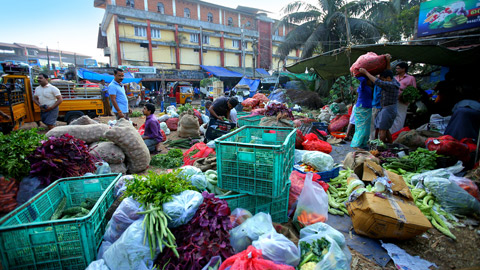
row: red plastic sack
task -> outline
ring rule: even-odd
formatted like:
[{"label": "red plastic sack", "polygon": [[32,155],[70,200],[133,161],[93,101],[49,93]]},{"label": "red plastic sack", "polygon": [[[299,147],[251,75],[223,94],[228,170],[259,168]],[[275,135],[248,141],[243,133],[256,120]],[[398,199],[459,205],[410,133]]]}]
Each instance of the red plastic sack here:
[{"label": "red plastic sack", "polygon": [[445,135],[437,138],[428,138],[426,142],[426,146],[428,150],[433,151],[437,151],[437,154],[452,156],[464,162],[466,162],[470,159],[469,148],[466,144],[462,143],[449,135]]},{"label": "red plastic sack", "polygon": [[401,129],[393,134],[392,135],[392,140],[394,141],[399,137],[400,133],[405,132],[403,131],[408,131],[412,130],[408,127],[405,127]]},{"label": "red plastic sack", "polygon": [[346,115],[342,115],[339,117],[332,120],[328,127],[328,131],[331,133],[332,132],[340,132],[344,130],[348,125],[350,116],[347,113]]},{"label": "red plastic sack", "polygon": [[[138,130],[138,131],[140,135],[144,135],[145,129],[145,124],[142,124]],[[161,128],[160,131],[162,135],[162,142],[165,142],[167,137],[165,133]]]},{"label": "red plastic sack", "polygon": [[480,201],[480,194],[479,189],[475,183],[471,180],[467,178],[461,177],[452,176],[448,179],[454,182],[459,186],[466,191],[471,195],[474,197],[479,201]]},{"label": "red plastic sack", "polygon": [[305,140],[305,139],[301,131],[299,130],[297,130],[295,145],[295,148],[298,149],[303,149],[303,145],[302,144]]},{"label": "red plastic sack", "polygon": [[264,94],[260,93],[256,93],[252,98],[256,100],[260,103],[267,103],[269,101],[268,96],[267,98]]},{"label": "red plastic sack", "polygon": [[242,106],[247,107],[253,108],[253,107],[257,106],[259,101],[255,99],[251,98],[248,98],[242,102]]},{"label": "red plastic sack", "polygon": [[[295,170],[293,170],[289,178],[291,181],[291,186],[289,194],[289,196],[288,211],[289,215],[295,211],[297,201],[300,194],[304,186],[304,182],[305,180],[306,174],[304,174]],[[318,183],[323,187],[326,192],[329,186],[324,182],[319,180],[322,178],[317,174],[313,174],[313,178],[312,179],[313,181]]]},{"label": "red plastic sack", "polygon": [[475,152],[477,147],[478,146],[474,143],[473,139],[469,138],[464,138],[460,140],[460,142],[466,144],[468,147],[470,152]]},{"label": "red plastic sack", "polygon": [[194,109],[194,114],[198,119],[199,125],[202,125],[203,123],[202,117],[200,112],[198,110]]},{"label": "red plastic sack", "polygon": [[183,156],[184,166],[189,165],[193,165],[194,162],[199,159],[208,157],[209,155],[213,155],[215,156],[216,154],[213,148],[208,147],[205,143],[201,142],[197,143],[191,147],[188,151],[185,152]]},{"label": "red plastic sack", "polygon": [[10,179],[3,177],[5,176],[0,176],[0,213],[8,213],[16,208],[17,206],[16,196],[18,191],[19,185],[15,179],[11,178]]},{"label": "red plastic sack", "polygon": [[277,264],[272,261],[264,259],[263,260],[262,251],[257,249],[250,245],[247,249],[237,254],[232,256],[224,261],[221,265],[219,270],[226,270],[227,268],[230,270],[295,270],[293,266]]},{"label": "red plastic sack", "polygon": [[165,133],[162,129],[160,129],[161,135],[162,133],[162,139],[163,137],[162,142],[165,142],[167,138],[166,134]]},{"label": "red plastic sack", "polygon": [[310,133],[306,135],[305,136],[305,140],[306,141],[302,142],[303,148],[304,150],[315,151],[320,151],[329,154],[332,150],[332,146],[327,142],[318,139],[317,135],[313,134],[314,133]]},{"label": "red plastic sack", "polygon": [[256,109],[252,110],[250,116],[263,115],[265,115],[265,111],[267,111],[263,108],[258,108],[260,109]]},{"label": "red plastic sack", "polygon": [[168,128],[172,131],[176,131],[178,127],[178,125],[179,119],[177,118],[171,118],[166,121],[166,123]]},{"label": "red plastic sack", "polygon": [[359,71],[358,72],[359,68],[363,68],[367,70],[370,74],[374,75],[374,76],[379,74],[384,70],[387,68],[387,61],[385,55],[376,55],[378,54],[372,52],[368,52],[368,53],[363,55],[359,57],[355,63],[351,66],[350,71],[350,72],[354,74],[355,77],[362,76],[364,76]]}]

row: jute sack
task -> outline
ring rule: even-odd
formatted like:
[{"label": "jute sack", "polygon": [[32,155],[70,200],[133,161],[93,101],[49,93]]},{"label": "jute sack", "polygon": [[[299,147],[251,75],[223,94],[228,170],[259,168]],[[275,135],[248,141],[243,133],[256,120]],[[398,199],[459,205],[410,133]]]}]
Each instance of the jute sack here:
[{"label": "jute sack", "polygon": [[184,138],[194,137],[198,137],[199,135],[199,124],[198,119],[192,112],[188,111],[181,114],[180,117],[178,129],[178,136]]},{"label": "jute sack", "polygon": [[90,118],[89,116],[85,115],[71,122],[69,125],[84,125],[97,124],[99,123],[95,121]]},{"label": "jute sack", "polygon": [[109,125],[103,124],[92,124],[90,125],[77,125],[59,126],[54,128],[46,133],[46,136],[49,137],[53,136],[55,137],[59,137],[67,133],[76,138],[84,141],[88,144],[99,141],[105,138],[104,135],[106,131],[110,129]]},{"label": "jute sack", "polygon": [[125,163],[120,163],[118,164],[109,164],[110,168],[112,173],[122,173],[123,175],[126,174],[127,170]]},{"label": "jute sack", "polygon": [[105,132],[105,137],[120,147],[126,156],[127,168],[130,173],[138,173],[146,170],[150,162],[150,154],[148,149],[141,136],[138,132],[133,126],[130,122],[122,118],[123,119],[118,120],[116,125],[110,129]]},{"label": "jute sack", "polygon": [[99,142],[91,145],[90,146],[90,154],[100,159],[105,161],[109,164],[115,164],[124,163],[125,159],[125,155],[120,147],[119,147],[112,142]]},{"label": "jute sack", "polygon": [[346,156],[343,162],[343,166],[350,169],[355,170],[356,167],[363,164],[365,160],[370,160],[378,164],[380,163],[379,159],[374,156],[369,152],[367,151],[355,151],[353,152],[349,152]]}]

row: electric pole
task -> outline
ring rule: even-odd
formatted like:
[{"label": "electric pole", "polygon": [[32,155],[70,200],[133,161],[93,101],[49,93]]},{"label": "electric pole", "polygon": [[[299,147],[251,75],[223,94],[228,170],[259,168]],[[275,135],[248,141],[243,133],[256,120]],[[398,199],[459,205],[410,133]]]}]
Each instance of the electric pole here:
[{"label": "electric pole", "polygon": [[244,33],[244,28],[243,30],[244,25],[242,25],[241,28],[241,41],[242,57],[242,61],[243,73],[244,77],[246,73],[245,58],[245,50]]},{"label": "electric pole", "polygon": [[256,58],[258,51],[257,44],[257,40],[255,37],[252,42],[253,56],[253,62],[252,60],[253,68],[253,78],[255,78],[255,76],[256,68],[255,70],[256,64],[256,60],[257,56]]},{"label": "electric pole", "polygon": [[50,62],[49,53],[48,46],[46,46],[47,60],[47,69],[50,70]]}]

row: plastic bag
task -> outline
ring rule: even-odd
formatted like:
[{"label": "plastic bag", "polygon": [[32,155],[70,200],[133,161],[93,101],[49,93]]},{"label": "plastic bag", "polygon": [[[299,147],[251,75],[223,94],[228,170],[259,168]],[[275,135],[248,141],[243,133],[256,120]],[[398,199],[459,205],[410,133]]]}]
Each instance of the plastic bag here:
[{"label": "plastic bag", "polygon": [[163,115],[159,117],[158,116],[158,120],[160,123],[165,122],[170,118],[170,115],[166,114],[164,115]]},{"label": "plastic bag", "polygon": [[333,169],[334,165],[334,161],[333,157],[328,154],[322,152],[316,151],[311,151],[306,153],[305,153],[302,158],[302,162],[313,167],[318,171],[320,172],[329,171]]},{"label": "plastic bag", "polygon": [[348,114],[346,114],[332,120],[328,127],[328,131],[331,133],[332,132],[337,132],[342,131],[348,126],[350,117]]},{"label": "plastic bag", "polygon": [[307,173],[304,186],[298,200],[297,208],[293,220],[298,223],[300,227],[304,227],[319,222],[326,222],[328,218],[328,197],[325,191],[319,184],[312,181],[313,175],[312,173]]},{"label": "plastic bag", "polygon": [[249,246],[246,250],[227,259],[222,264],[219,270],[274,270],[295,270],[295,268],[291,266],[287,265],[282,265],[276,264],[272,261],[263,259],[261,250],[259,250],[252,246]]},{"label": "plastic bag", "polygon": [[[293,170],[289,178],[291,182],[291,187],[289,193],[288,214],[289,217],[295,210],[297,205],[298,198],[303,190],[306,174]],[[312,180],[315,181],[319,181],[321,177],[317,174],[313,174],[313,176]]]},{"label": "plastic bag", "polygon": [[276,263],[290,265],[294,267],[298,265],[300,258],[300,254],[298,249],[296,245],[286,237],[282,234],[277,233],[276,230],[268,233],[264,234],[257,240],[252,243],[253,247],[262,251],[263,257]]},{"label": "plastic bag", "polygon": [[264,234],[275,230],[272,224],[271,215],[261,212],[248,219],[240,225],[234,228],[230,232],[230,242],[236,253],[240,252],[244,250],[250,245],[252,244],[252,241],[257,240],[260,236]]},{"label": "plastic bag", "polygon": [[40,192],[46,187],[42,185],[41,186],[41,181],[36,177],[26,177],[24,178],[23,178],[19,185],[19,189],[16,198],[18,205],[21,205],[28,201],[31,198]]},{"label": "plastic bag", "polygon": [[106,241],[102,241],[102,244],[101,244],[97,254],[97,258],[102,258],[104,253],[105,253],[105,251],[113,244],[110,242]]},{"label": "plastic bag", "polygon": [[[330,237],[326,235],[317,234],[306,237],[299,240],[300,253],[303,253],[302,247],[305,245],[301,243],[306,243],[310,244],[315,241],[322,239],[322,238],[328,241],[330,245],[327,253],[322,256],[320,261],[315,265],[315,270],[334,270],[341,269],[343,270],[350,269],[351,255],[349,251],[347,255],[344,252],[337,243],[337,242]],[[300,263],[302,263],[303,258],[301,258]]]},{"label": "plastic bag", "polygon": [[176,131],[178,127],[178,125],[179,119],[177,118],[178,116],[177,117],[173,117],[168,119],[166,122],[168,128],[172,131]]},{"label": "plastic bag", "polygon": [[448,179],[454,182],[467,192],[478,200],[480,201],[480,194],[478,186],[471,180],[467,178],[461,177],[452,176]]},{"label": "plastic bag", "polygon": [[437,152],[437,154],[451,156],[453,156],[460,160],[464,161],[468,161],[470,157],[469,150],[467,145],[460,142],[451,136],[449,135],[445,135],[437,138],[428,138],[425,144],[428,150]]},{"label": "plastic bag", "polygon": [[234,228],[244,223],[247,219],[252,217],[252,216],[251,212],[245,209],[240,208],[236,208],[231,212],[230,219],[232,224],[232,228]]},{"label": "plastic bag", "polygon": [[171,132],[166,123],[165,122],[161,122],[160,125],[161,131],[162,129],[165,133],[165,135],[169,135]]},{"label": "plastic bag", "polygon": [[187,165],[188,166],[180,167],[181,171],[179,175],[184,177],[188,179],[187,180],[194,175],[198,174],[202,174],[202,171],[199,169],[193,166]]},{"label": "plastic bag", "polygon": [[[107,266],[111,269],[131,269],[142,270],[153,269],[153,260],[156,258],[151,258],[150,249],[147,242],[144,243],[144,235],[145,233],[142,226],[143,218],[136,221],[128,227],[128,228],[116,242],[112,244],[112,246],[105,251],[103,258]],[[155,253],[159,253],[158,247]]]},{"label": "plastic bag", "polygon": [[[184,153],[183,157],[184,165],[193,165],[196,160],[207,157],[211,155],[215,156],[216,154],[214,149],[210,147],[208,147],[205,143],[201,142],[197,143]],[[196,153],[192,155],[191,152],[198,150],[197,153]]]},{"label": "plastic bag", "polygon": [[111,219],[108,223],[104,236],[104,240],[113,243],[115,243],[121,236],[130,225],[143,216],[136,213],[143,211],[139,203],[130,197],[123,200],[113,214]]},{"label": "plastic bag", "polygon": [[202,174],[194,174],[190,179],[190,181],[194,187],[198,188],[197,189],[202,191],[205,190],[207,186],[207,182],[206,177]]},{"label": "plastic bag", "polygon": [[95,165],[97,169],[95,173],[95,174],[99,175],[103,174],[107,174],[111,173],[111,170],[109,164],[106,162],[96,162]]},{"label": "plastic bag", "polygon": [[190,190],[186,190],[178,195],[174,195],[172,200],[168,202],[163,204],[163,209],[165,213],[171,218],[168,223],[168,227],[173,228],[183,225],[187,223],[192,219],[196,212],[198,208],[203,202],[203,197],[200,192]]},{"label": "plastic bag", "polygon": [[202,113],[201,117],[204,124],[209,123],[210,119],[207,115],[203,114]]},{"label": "plastic bag", "polygon": [[429,176],[434,176],[448,179],[449,178],[453,175],[458,173],[462,171],[464,168],[463,164],[460,160],[453,166],[429,171],[419,174],[417,174],[411,177],[411,181],[412,185],[419,185],[423,184],[421,182]]},{"label": "plastic bag", "polygon": [[222,263],[221,257],[219,256],[215,256],[210,259],[210,261],[201,269],[204,270],[218,270],[220,267]]},{"label": "plastic bag", "polygon": [[455,183],[447,178],[443,178],[435,176],[427,176],[424,181],[424,184],[429,191],[433,193],[436,198],[443,209],[452,214],[469,215],[474,214],[472,213],[480,214],[480,202],[474,197]]},{"label": "plastic bag", "polygon": [[125,175],[121,177],[115,185],[114,190],[114,195],[117,197],[121,195],[123,195],[123,193],[126,189],[126,180],[132,180],[134,177],[131,175]]},{"label": "plastic bag", "polygon": [[102,259],[101,259],[91,262],[85,270],[110,270],[105,263],[106,262]]},{"label": "plastic bag", "polygon": [[387,68],[387,61],[385,55],[377,55],[377,54],[373,52],[369,52],[365,54],[360,56],[350,68],[350,72],[354,74],[355,77],[362,76],[364,75],[358,71],[360,70],[358,69],[362,68],[366,69],[368,72],[374,76],[379,74],[384,70]]}]

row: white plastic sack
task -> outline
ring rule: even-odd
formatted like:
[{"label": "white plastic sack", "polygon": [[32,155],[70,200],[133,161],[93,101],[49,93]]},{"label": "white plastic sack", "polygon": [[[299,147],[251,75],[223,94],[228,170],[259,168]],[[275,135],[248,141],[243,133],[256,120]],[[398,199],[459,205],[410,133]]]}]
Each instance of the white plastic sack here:
[{"label": "white plastic sack", "polygon": [[300,254],[299,250],[295,244],[282,234],[280,234],[275,231],[271,231],[264,234],[259,237],[258,240],[253,241],[252,245],[257,249],[260,249],[264,258],[272,261],[278,264],[286,264],[295,267],[298,265],[300,258]]},{"label": "white plastic sack", "polygon": [[106,262],[102,259],[98,259],[100,260],[92,261],[86,269],[87,270],[110,270],[105,263]]},{"label": "white plastic sack", "polygon": [[179,176],[184,178],[186,180],[191,182],[193,186],[194,186],[200,190],[205,190],[207,186],[207,181],[202,171],[198,168],[194,166],[193,166],[188,165],[180,168],[181,170]]},{"label": "white plastic sack", "polygon": [[199,168],[189,165],[183,167],[182,168],[181,166],[179,176],[183,177],[187,180],[191,179],[189,178],[196,174],[202,174],[202,172]]},{"label": "white plastic sack", "polygon": [[113,214],[111,219],[108,223],[104,236],[104,240],[113,243],[117,241],[128,227],[134,222],[144,216],[136,213],[143,211],[138,202],[129,197],[123,200]]},{"label": "white plastic sack", "polygon": [[132,180],[134,177],[131,175],[125,175],[121,177],[115,185],[114,190],[114,195],[117,197],[123,194],[126,189],[126,180]]},{"label": "white plastic sack", "polygon": [[434,176],[448,179],[451,176],[462,171],[464,169],[463,164],[460,160],[456,164],[450,167],[433,170],[429,171],[419,174],[414,175],[411,179],[412,186],[413,185],[418,185],[416,184],[422,185],[422,183],[421,182],[429,176]]},{"label": "white plastic sack", "polygon": [[325,223],[328,219],[328,196],[323,188],[319,184],[312,181],[313,175],[312,173],[307,173],[304,184],[304,186],[298,198],[298,202],[293,221],[301,223],[302,227],[311,225],[313,224],[304,224],[298,220],[298,216],[302,214],[305,210],[308,214],[313,213],[319,215],[325,216]]},{"label": "white plastic sack", "polygon": [[234,228],[230,232],[230,242],[236,254],[244,250],[262,235],[271,232],[275,230],[272,224],[271,215],[261,212],[248,219],[240,225]]},{"label": "white plastic sack", "polygon": [[158,116],[158,121],[162,123],[162,122],[166,122],[169,118],[170,120],[170,115],[166,114],[164,115],[163,115],[159,117]]},{"label": "white plastic sack", "polygon": [[101,244],[97,254],[97,258],[102,258],[104,253],[105,253],[105,251],[113,244],[107,241],[102,241],[102,244]]},{"label": "white plastic sack", "polygon": [[310,151],[306,153],[305,153],[302,158],[302,162],[309,165],[313,167],[320,172],[329,171],[333,169],[334,165],[334,161],[333,157],[328,154],[318,151]]},{"label": "white plastic sack", "polygon": [[161,122],[160,124],[160,128],[164,131],[166,135],[169,135],[171,132],[166,123],[165,122]]},{"label": "white plastic sack", "polygon": [[349,260],[348,256],[342,251],[337,242],[328,236],[316,235],[312,235],[307,237],[306,237],[299,240],[300,252],[302,252],[302,242],[311,243],[319,239],[325,238],[330,244],[330,246],[327,253],[322,257],[321,261],[317,263],[314,269],[317,270],[335,270],[340,269],[345,270],[350,269],[351,255]]},{"label": "white plastic sack", "polygon": [[192,219],[196,212],[198,208],[203,202],[203,197],[200,192],[190,190],[186,190],[178,195],[174,195],[172,201],[163,204],[163,209],[166,214],[171,218],[168,223],[168,227],[173,228],[186,224]]},{"label": "white plastic sack", "polygon": [[[148,245],[148,241],[146,241],[144,246],[144,235],[145,233],[142,225],[143,219],[138,220],[133,223],[112,246],[105,251],[103,258],[110,269],[125,269],[148,270],[153,269],[153,260],[156,258],[151,258],[150,249]],[[158,247],[155,253],[159,252]]]},{"label": "white plastic sack", "polygon": [[201,269],[204,270],[218,270],[220,267],[222,263],[221,257],[219,256],[215,256],[210,259],[210,261]]},{"label": "white plastic sack", "polygon": [[445,131],[451,118],[451,114],[450,116],[442,117],[441,115],[437,114],[433,114],[432,116],[431,114],[429,125],[430,123],[430,130],[437,131],[440,133],[444,134]]},{"label": "white plastic sack", "polygon": [[208,116],[204,114],[201,115],[201,116],[203,123],[209,123],[210,119],[209,116]]}]

